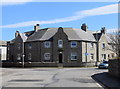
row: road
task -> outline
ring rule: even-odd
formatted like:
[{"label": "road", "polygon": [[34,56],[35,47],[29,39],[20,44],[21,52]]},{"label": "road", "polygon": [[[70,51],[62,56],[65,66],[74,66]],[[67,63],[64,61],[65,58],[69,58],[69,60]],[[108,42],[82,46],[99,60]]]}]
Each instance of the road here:
[{"label": "road", "polygon": [[105,69],[89,68],[23,68],[25,69],[21,68],[2,68],[2,75],[1,73],[2,79],[2,87],[100,87],[100,89],[103,89],[91,76],[97,73],[107,72],[109,70]]}]

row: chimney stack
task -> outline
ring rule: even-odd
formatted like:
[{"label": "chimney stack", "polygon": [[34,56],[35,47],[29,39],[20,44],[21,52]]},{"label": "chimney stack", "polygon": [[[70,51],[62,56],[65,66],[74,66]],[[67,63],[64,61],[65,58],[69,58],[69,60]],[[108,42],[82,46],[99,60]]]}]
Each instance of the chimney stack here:
[{"label": "chimney stack", "polygon": [[15,34],[15,38],[19,35],[19,31],[16,31]]},{"label": "chimney stack", "polygon": [[106,28],[104,27],[101,28],[101,33],[105,34],[106,32]]},{"label": "chimney stack", "polygon": [[85,32],[88,30],[88,26],[84,23],[83,25],[82,23],[81,29],[85,31]]},{"label": "chimney stack", "polygon": [[36,24],[34,27],[34,31],[36,32],[40,29],[39,24]]}]

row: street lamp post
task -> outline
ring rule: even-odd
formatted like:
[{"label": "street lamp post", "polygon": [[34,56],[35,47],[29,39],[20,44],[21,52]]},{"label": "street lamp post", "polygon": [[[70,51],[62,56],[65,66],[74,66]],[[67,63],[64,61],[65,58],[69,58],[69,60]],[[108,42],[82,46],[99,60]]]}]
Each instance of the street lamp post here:
[{"label": "street lamp post", "polygon": [[96,59],[97,57],[96,63],[96,67],[98,65],[99,57],[99,48],[98,35],[97,33],[99,30],[96,31],[96,38],[97,44],[96,48],[97,46],[96,52],[97,50],[97,56]]},{"label": "street lamp post", "polygon": [[24,41],[22,45],[23,46],[22,49],[22,66],[24,69],[24,63],[25,65],[24,60],[25,55],[24,52]]}]

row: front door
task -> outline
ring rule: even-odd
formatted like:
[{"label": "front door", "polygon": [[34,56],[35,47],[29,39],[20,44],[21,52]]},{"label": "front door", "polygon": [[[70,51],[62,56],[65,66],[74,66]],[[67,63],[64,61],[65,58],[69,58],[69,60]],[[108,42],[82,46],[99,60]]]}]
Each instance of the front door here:
[{"label": "front door", "polygon": [[63,56],[61,52],[59,55],[59,63],[62,63],[62,60]]}]

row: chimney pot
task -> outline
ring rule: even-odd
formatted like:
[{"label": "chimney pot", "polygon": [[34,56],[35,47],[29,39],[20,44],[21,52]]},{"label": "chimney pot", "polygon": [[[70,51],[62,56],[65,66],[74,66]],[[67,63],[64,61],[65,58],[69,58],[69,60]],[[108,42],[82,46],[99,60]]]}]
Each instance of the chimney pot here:
[{"label": "chimney pot", "polygon": [[104,27],[101,28],[101,33],[105,34],[106,32],[106,28]]},{"label": "chimney pot", "polygon": [[19,31],[16,31],[15,33],[15,37],[17,37],[19,35]]},{"label": "chimney pot", "polygon": [[83,25],[82,23],[81,29],[85,31],[89,30],[88,29],[88,26],[84,23]]},{"label": "chimney pot", "polygon": [[36,24],[34,27],[34,31],[37,32],[40,28],[39,24]]}]

